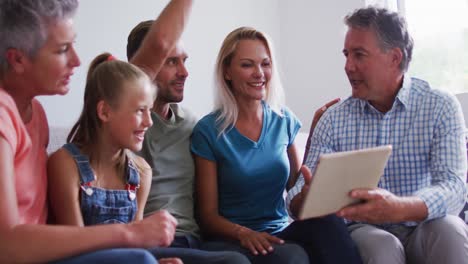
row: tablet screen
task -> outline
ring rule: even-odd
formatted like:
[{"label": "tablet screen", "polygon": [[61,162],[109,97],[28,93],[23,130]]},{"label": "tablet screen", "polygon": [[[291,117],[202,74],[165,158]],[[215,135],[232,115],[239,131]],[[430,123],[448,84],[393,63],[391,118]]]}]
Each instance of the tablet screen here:
[{"label": "tablet screen", "polygon": [[365,149],[325,154],[321,155],[308,192],[299,216],[300,219],[323,216],[337,212],[343,207],[359,201],[349,197],[350,191],[357,188],[376,188],[380,178],[383,174],[387,161],[392,151],[391,145],[384,145]]}]

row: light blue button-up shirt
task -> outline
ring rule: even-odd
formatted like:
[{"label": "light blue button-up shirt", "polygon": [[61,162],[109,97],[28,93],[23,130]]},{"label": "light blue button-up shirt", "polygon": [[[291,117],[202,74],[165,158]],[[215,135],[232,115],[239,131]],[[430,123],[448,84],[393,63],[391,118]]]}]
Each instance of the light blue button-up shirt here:
[{"label": "light blue button-up shirt", "polygon": [[[465,186],[467,166],[465,139],[465,126],[461,108],[455,97],[438,90],[431,89],[427,82],[414,78],[405,78],[402,87],[397,95],[391,110],[386,113],[381,113],[366,101],[351,97],[336,106],[329,109],[322,117],[315,128],[310,149],[305,163],[313,172],[317,164],[320,154],[361,149],[388,144],[393,145],[393,151],[379,183],[379,187],[387,190],[399,196],[417,196],[424,201],[428,209],[428,219],[438,218],[450,213],[457,214],[462,209],[465,202],[466,190]],[[304,183],[302,174],[295,185],[288,193],[287,202],[288,209],[293,197],[299,193]],[[410,226],[416,223],[405,223]]]}]

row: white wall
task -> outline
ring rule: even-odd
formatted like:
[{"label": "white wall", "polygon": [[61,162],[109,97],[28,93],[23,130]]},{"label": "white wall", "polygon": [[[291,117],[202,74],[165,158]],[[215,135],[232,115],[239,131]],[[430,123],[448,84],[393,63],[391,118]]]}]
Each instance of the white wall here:
[{"label": "white wall", "polygon": [[[246,25],[253,26],[270,34],[275,42],[279,42],[279,15],[278,0],[232,0],[214,1],[201,0],[195,2],[187,29],[184,34],[183,38],[189,57],[187,64],[190,74],[186,84],[185,98],[183,103],[201,117],[212,109],[213,102],[212,76],[214,61],[222,41],[229,32],[238,27]],[[154,19],[161,11],[169,0],[158,1],[150,0],[105,0],[95,1],[88,0],[81,1],[75,20],[75,26],[77,33],[76,49],[83,63],[75,72],[70,85],[71,91],[65,96],[40,97],[48,116],[50,125],[71,126],[77,119],[81,110],[84,91],[86,71],[92,59],[98,54],[108,50],[121,60],[126,60],[126,40],[129,32],[136,24],[143,20]]]},{"label": "white wall", "polygon": [[[347,95],[349,90],[342,67],[343,61],[341,53],[344,33],[342,18],[346,13],[362,5],[364,0],[330,1],[291,0],[197,0],[194,5],[188,26],[184,34],[183,38],[189,57],[187,64],[190,74],[186,84],[185,98],[183,104],[193,110],[197,115],[202,116],[211,110],[213,98],[212,77],[215,58],[224,37],[231,31],[240,26],[252,26],[269,34],[272,38],[281,63],[282,75],[286,91],[288,105],[304,123],[304,131],[309,126],[312,113],[327,100],[339,96]],[[131,29],[140,21],[155,18],[169,0],[105,0],[95,1],[81,1],[75,20],[77,35],[76,48],[83,64],[76,70],[71,83],[71,91],[65,96],[40,97],[51,125],[70,126],[75,122],[81,111],[86,72],[90,61],[99,53],[108,51],[125,61],[126,38]]]},{"label": "white wall", "polygon": [[251,26],[268,33],[278,45],[280,41],[280,22],[278,17],[280,17],[279,0],[196,0],[188,27],[183,36],[185,48],[187,49],[189,56],[187,63],[188,70],[190,74],[186,84],[185,94],[183,103],[201,117],[211,111],[213,106],[213,94],[214,90],[212,81],[215,61],[222,42],[228,33],[241,26]]},{"label": "white wall", "polygon": [[319,1],[301,0],[281,1],[280,8],[282,12],[282,21],[280,31],[282,42],[281,53],[283,78],[283,82],[286,94],[287,105],[299,118],[303,123],[302,131],[308,131],[314,112],[325,103],[337,97],[346,98],[350,93],[350,87],[344,72],[344,58],[342,54],[343,45],[346,28],[343,22],[343,17],[350,12],[364,5],[364,0],[348,0],[344,1],[338,0]]}]

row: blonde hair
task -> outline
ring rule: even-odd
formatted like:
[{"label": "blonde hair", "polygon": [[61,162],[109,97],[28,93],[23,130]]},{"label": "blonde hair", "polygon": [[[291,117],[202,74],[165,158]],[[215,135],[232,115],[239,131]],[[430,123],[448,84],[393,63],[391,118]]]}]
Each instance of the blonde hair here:
[{"label": "blonde hair", "polygon": [[[97,106],[99,101],[104,101],[113,107],[117,106],[122,96],[125,82],[134,82],[143,79],[148,85],[152,85],[151,81],[147,75],[139,68],[127,62],[116,60],[110,53],[102,53],[95,58],[91,63],[88,71],[84,97],[83,109],[79,118],[72,128],[67,138],[67,142],[75,143],[80,148],[85,148],[95,145],[98,138],[98,134],[102,124],[97,112]],[[121,153],[120,159],[118,167],[125,168],[127,158],[135,163],[140,171],[143,169],[129,150],[123,149]],[[92,160],[92,152],[88,157]]]},{"label": "blonde hair", "polygon": [[230,81],[225,79],[225,74],[226,68],[230,65],[238,44],[242,40],[260,40],[265,45],[270,57],[272,68],[271,78],[267,85],[266,92],[265,101],[273,111],[283,117],[282,110],[284,103],[284,93],[278,72],[278,68],[276,65],[272,43],[267,35],[253,28],[247,27],[240,27],[229,33],[223,42],[216,61],[214,81],[215,83],[215,106],[214,111],[219,113],[215,121],[219,124],[219,135],[223,134],[226,130],[232,128],[236,123],[238,116],[238,106],[233,93]]}]

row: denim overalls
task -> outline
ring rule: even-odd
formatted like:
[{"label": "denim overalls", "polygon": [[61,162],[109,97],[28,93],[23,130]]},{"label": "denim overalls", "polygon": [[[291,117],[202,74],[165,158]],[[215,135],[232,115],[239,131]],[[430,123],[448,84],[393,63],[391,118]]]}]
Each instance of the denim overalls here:
[{"label": "denim overalls", "polygon": [[80,176],[80,183],[81,209],[84,222],[86,226],[90,225],[116,223],[128,223],[134,220],[137,211],[136,194],[136,189],[139,185],[139,175],[137,170],[131,162],[127,162],[127,181],[126,190],[109,190],[90,186],[90,183],[95,180],[94,174],[90,166],[88,157],[82,154],[76,145],[72,143],[68,143],[63,146],[72,155],[76,162]]}]

